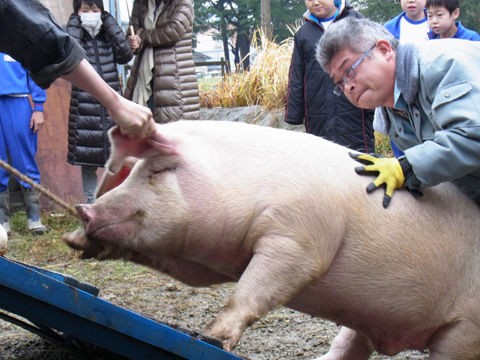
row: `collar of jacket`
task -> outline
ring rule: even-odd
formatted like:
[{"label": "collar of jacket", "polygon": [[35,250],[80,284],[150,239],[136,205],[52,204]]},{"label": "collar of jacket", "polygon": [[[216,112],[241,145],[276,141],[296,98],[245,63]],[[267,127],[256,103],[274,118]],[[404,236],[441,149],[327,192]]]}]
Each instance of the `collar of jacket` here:
[{"label": "collar of jacket", "polygon": [[401,92],[403,97],[407,104],[412,104],[417,94],[418,88],[419,73],[418,64],[418,50],[415,44],[411,43],[406,43],[404,44],[399,44],[396,49],[396,79],[397,85]]},{"label": "collar of jacket", "polygon": [[322,27],[323,28],[322,22],[324,21],[328,21],[335,20],[344,10],[346,6],[346,0],[336,0],[336,6],[339,2],[339,8],[337,5],[337,10],[333,16],[326,19],[321,19],[312,14],[308,9],[303,15],[305,21],[308,21],[316,24]]}]

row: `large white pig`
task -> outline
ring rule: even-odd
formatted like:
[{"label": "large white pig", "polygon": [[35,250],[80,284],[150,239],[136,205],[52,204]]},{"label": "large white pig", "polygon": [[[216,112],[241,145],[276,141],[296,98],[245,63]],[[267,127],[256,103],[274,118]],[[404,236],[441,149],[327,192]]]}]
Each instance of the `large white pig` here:
[{"label": "large white pig", "polygon": [[[323,359],[368,359],[373,349],[390,356],[406,349],[430,350],[430,359],[480,359],[480,209],[450,184],[424,189],[424,196],[417,199],[405,191],[397,191],[388,209],[382,208],[382,191],[367,195],[364,189],[372,178],[356,175],[353,169],[358,164],[348,156],[348,149],[311,135],[266,127],[223,121],[181,121],[157,126],[157,131],[150,140],[125,141],[116,130],[111,133],[113,147],[108,166],[111,172],[103,180],[98,199],[92,205],[78,205],[78,211],[85,223],[84,230],[65,235],[64,240],[74,248],[82,250],[85,257],[122,258],[150,266],[192,286],[200,286],[231,281],[237,282],[234,292],[225,307],[205,331],[206,335],[220,339],[228,350],[234,348],[246,328],[273,308],[282,305],[345,325]],[[120,185],[130,164],[134,168]]]}]

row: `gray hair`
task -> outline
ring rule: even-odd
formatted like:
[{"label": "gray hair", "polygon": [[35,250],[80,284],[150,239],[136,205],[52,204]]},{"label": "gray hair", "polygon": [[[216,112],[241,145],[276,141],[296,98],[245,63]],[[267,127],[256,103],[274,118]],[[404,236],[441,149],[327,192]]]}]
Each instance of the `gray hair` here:
[{"label": "gray hair", "polygon": [[325,33],[321,38],[318,44],[316,52],[316,59],[320,64],[324,71],[328,72],[326,68],[330,63],[333,58],[340,50],[347,49],[359,54],[363,53],[369,49],[379,40],[387,40],[395,50],[399,41],[395,39],[393,35],[380,24],[365,18],[356,18],[349,16],[330,25]]}]

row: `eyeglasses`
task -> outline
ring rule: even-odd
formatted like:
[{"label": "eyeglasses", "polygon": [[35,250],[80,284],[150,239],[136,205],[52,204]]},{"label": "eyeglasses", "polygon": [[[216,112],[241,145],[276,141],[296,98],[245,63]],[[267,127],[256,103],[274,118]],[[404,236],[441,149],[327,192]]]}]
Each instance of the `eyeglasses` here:
[{"label": "eyeglasses", "polygon": [[355,70],[362,62],[371,52],[376,46],[376,44],[374,44],[370,49],[363,53],[363,55],[348,68],[345,71],[342,78],[339,82],[335,84],[333,91],[334,95],[339,96],[341,96],[344,91],[344,89],[345,85],[349,83],[354,78],[356,74]]}]

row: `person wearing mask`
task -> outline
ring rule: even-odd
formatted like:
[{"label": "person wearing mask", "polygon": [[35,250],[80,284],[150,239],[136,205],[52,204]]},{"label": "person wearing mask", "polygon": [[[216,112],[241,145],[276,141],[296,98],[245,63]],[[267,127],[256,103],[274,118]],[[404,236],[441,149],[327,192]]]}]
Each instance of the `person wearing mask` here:
[{"label": "person wearing mask", "polygon": [[[73,0],[73,11],[67,23],[67,33],[77,40],[84,50],[86,58],[96,71],[107,83],[113,89],[121,95],[121,88],[117,64],[127,64],[133,56],[127,39],[123,31],[111,14],[105,11],[102,0]],[[108,131],[114,124],[105,107],[87,92],[73,85],[71,97],[69,115],[68,148],[67,160],[71,165],[81,165],[81,171],[83,190],[87,203],[93,203],[97,180],[97,167],[103,167],[109,155]]]},{"label": "person wearing mask", "polygon": [[45,89],[56,79],[61,77],[89,93],[104,105],[111,117],[119,127],[122,134],[130,138],[147,137],[155,130],[155,124],[151,111],[146,108],[124,98],[113,89],[102,79],[85,58],[81,46],[71,37],[55,22],[51,13],[37,0],[0,0],[0,51],[9,54],[26,68],[37,85]]}]

